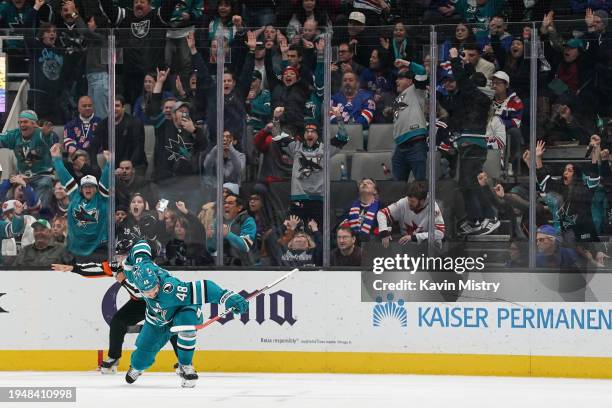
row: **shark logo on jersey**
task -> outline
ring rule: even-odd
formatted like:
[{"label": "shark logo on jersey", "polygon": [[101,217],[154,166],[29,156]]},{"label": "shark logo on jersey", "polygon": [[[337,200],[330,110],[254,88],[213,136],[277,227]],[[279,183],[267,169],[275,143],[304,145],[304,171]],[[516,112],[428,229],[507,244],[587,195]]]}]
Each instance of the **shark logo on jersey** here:
[{"label": "shark logo on jersey", "polygon": [[176,140],[169,138],[169,146],[165,146],[165,149],[171,154],[168,158],[169,161],[177,161],[181,159],[189,160],[191,157],[191,151],[193,144],[189,142],[185,142],[183,138],[178,134]]},{"label": "shark logo on jersey", "polygon": [[565,229],[570,229],[576,226],[577,222],[578,214],[574,214],[570,213],[570,209],[569,205],[563,205],[557,212],[557,216],[561,225]]},{"label": "shark logo on jersey", "polygon": [[162,290],[163,290],[163,292],[168,294],[172,292],[174,289],[174,288],[173,284],[168,282],[169,283],[165,283]]},{"label": "shark logo on jersey", "polygon": [[[167,310],[160,307],[162,306],[158,303],[156,303],[156,307],[152,307],[152,310],[159,316],[164,320],[166,320],[167,312]],[[156,317],[157,318],[159,319],[159,317]]]},{"label": "shark logo on jersey", "polygon": [[26,164],[26,166],[30,167],[37,162],[41,161],[43,157],[39,153],[37,149],[33,149],[28,145],[23,145],[20,150],[16,148],[14,151],[17,157]]},{"label": "shark logo on jersey", "polygon": [[24,13],[22,12],[17,12],[17,13],[14,17],[13,21],[10,21],[8,24],[11,29],[19,28],[23,28],[23,19]]},{"label": "shark logo on jersey", "polygon": [[320,164],[320,157],[313,157],[312,160],[308,158],[302,153],[300,153],[299,162],[300,166],[299,171],[300,175],[299,176],[300,179],[307,178],[314,172],[320,171],[324,170]]},{"label": "shark logo on jersey", "polygon": [[132,33],[135,37],[140,38],[142,38],[148,35],[150,27],[150,20],[143,20],[145,21],[131,23],[131,27]]},{"label": "shark logo on jersey", "polygon": [[74,210],[73,214],[74,218],[77,222],[77,226],[81,227],[85,226],[89,224],[94,224],[98,222],[99,216],[99,211],[95,208],[88,211],[82,202],[78,207],[78,208]]},{"label": "shark logo on jersey", "polygon": [[305,107],[305,117],[316,118],[316,113],[317,105],[311,100],[310,100],[306,102]]},{"label": "shark logo on jersey", "polygon": [[399,113],[408,107],[409,105],[403,101],[404,97],[400,96],[394,101],[393,106],[393,110],[395,120],[399,117]]}]

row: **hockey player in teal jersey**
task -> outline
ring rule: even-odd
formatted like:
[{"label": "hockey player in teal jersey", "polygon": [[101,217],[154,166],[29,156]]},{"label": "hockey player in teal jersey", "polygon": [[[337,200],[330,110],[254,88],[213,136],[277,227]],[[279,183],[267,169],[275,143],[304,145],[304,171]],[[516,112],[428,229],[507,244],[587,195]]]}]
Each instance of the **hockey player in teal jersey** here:
[{"label": "hockey player in teal jersey", "polygon": [[110,152],[104,151],[106,162],[99,183],[94,176],[85,176],[81,179],[79,188],[76,181],[66,169],[62,160],[60,144],[54,144],[50,150],[53,160],[53,164],[58,176],[70,199],[67,213],[68,227],[67,250],[78,257],[85,257],[91,261],[107,259],[106,244],[108,240],[108,191],[110,168],[109,169]]},{"label": "hockey player in teal jersey", "polygon": [[[153,262],[149,245],[144,241],[139,241],[132,248],[124,263],[124,271],[127,279],[134,283],[141,292],[146,303],[145,322],[136,342],[136,348],[131,357],[131,365],[126,375],[126,381],[131,384],[148,368],[152,365],[158,352],[169,340],[173,333],[169,332],[172,326],[201,324],[203,320],[200,306],[206,303],[222,304],[227,309],[233,308],[238,313],[245,313],[248,309],[248,302],[240,295],[232,291],[223,289],[211,280],[203,280],[184,282],[174,277]],[[196,331],[183,331],[178,334],[177,344],[179,364],[177,372],[181,377],[183,387],[194,387],[198,376],[193,367],[192,362],[196,344]]]}]

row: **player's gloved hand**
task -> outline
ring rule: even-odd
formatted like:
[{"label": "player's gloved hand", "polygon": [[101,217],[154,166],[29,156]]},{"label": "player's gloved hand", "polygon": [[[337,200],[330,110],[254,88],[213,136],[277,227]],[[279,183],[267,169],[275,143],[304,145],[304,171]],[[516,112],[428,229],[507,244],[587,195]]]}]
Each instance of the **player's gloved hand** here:
[{"label": "player's gloved hand", "polygon": [[226,290],[222,295],[219,303],[224,306],[225,310],[232,308],[234,309],[234,314],[242,314],[247,312],[249,308],[248,302],[240,295],[230,290]]}]

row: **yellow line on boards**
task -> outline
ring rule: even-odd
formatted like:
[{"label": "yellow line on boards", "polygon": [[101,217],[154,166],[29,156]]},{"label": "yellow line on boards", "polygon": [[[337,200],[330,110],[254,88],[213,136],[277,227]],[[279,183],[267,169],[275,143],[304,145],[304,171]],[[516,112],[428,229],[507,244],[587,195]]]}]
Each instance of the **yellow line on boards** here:
[{"label": "yellow line on boards", "polygon": [[[200,351],[195,353],[194,364],[198,371],[219,372],[347,373],[380,374],[425,374],[448,375],[515,376],[590,378],[612,378],[612,358],[596,357],[572,357],[505,355],[370,353],[348,352],[283,352],[261,351]],[[97,369],[98,350],[0,350],[0,371],[88,371]],[[172,351],[161,351],[150,371],[172,371],[176,358]],[[120,370],[127,370],[131,352],[126,351],[121,359]]]}]

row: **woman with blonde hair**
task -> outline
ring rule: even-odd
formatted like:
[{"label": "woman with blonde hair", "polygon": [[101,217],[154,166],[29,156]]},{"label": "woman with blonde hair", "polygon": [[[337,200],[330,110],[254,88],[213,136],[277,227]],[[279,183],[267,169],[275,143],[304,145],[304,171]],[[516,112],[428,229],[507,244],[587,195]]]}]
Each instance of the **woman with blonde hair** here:
[{"label": "woman with blonde hair", "polygon": [[285,230],[281,238],[277,241],[278,245],[277,248],[279,253],[272,257],[275,262],[281,266],[299,267],[308,266],[317,266],[322,265],[322,248],[321,235],[316,222],[311,219],[308,223],[308,229],[312,232],[312,236],[302,228],[300,228],[301,221],[297,216],[291,215],[284,221]]}]

